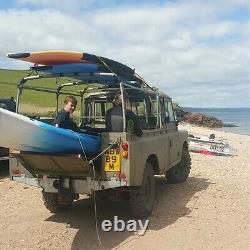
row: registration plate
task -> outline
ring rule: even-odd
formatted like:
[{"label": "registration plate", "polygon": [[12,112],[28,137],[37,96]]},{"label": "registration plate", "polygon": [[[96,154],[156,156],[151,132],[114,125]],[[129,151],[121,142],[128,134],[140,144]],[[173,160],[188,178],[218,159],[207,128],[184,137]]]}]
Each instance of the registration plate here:
[{"label": "registration plate", "polygon": [[105,154],[105,164],[104,168],[106,172],[119,172],[121,168],[121,162],[120,149],[118,148],[113,148],[109,149]]}]

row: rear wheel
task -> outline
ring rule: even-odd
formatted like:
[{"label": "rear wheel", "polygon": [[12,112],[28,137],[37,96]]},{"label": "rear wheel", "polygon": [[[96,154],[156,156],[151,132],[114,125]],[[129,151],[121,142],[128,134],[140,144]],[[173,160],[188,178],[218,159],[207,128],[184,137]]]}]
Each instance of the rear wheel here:
[{"label": "rear wheel", "polygon": [[47,209],[51,212],[54,213],[64,211],[70,208],[73,202],[73,199],[69,197],[63,197],[58,195],[60,194],[56,193],[49,193],[42,191],[44,204]]},{"label": "rear wheel", "polygon": [[166,174],[167,181],[172,184],[175,184],[183,182],[187,179],[190,172],[191,164],[191,160],[190,155],[188,149],[184,147],[182,150],[182,153],[181,162],[175,166],[168,170],[168,171]]},{"label": "rear wheel", "polygon": [[145,217],[151,214],[153,209],[155,198],[155,186],[154,171],[152,166],[150,163],[146,163],[144,173],[142,185],[131,190],[129,200],[130,208],[133,214],[138,217]]}]

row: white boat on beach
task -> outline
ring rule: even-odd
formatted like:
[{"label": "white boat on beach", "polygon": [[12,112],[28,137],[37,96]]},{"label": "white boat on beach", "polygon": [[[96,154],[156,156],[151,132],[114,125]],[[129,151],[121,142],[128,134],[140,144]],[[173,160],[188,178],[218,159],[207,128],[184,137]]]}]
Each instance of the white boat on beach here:
[{"label": "white boat on beach", "polygon": [[189,134],[188,138],[189,140],[189,150],[193,152],[196,152],[209,155],[224,156],[233,156],[236,154],[236,150],[231,147],[228,142],[221,138],[215,139],[215,135],[211,134],[210,136],[195,134]]}]

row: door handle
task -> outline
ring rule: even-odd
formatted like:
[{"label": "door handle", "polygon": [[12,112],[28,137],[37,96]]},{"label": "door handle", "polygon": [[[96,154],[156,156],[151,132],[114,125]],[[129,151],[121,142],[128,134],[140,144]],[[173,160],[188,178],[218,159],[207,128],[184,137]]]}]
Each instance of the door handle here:
[{"label": "door handle", "polygon": [[172,141],[170,139],[170,146],[169,144],[170,148],[172,145]]}]

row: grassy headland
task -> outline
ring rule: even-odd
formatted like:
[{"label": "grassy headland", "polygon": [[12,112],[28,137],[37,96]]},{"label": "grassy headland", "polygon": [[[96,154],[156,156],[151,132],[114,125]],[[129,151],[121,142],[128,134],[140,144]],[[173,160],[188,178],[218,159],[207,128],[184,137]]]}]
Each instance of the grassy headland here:
[{"label": "grassy headland", "polygon": [[[21,105],[19,110],[24,113],[45,114],[49,111],[50,112],[55,110],[56,104],[56,95],[52,93],[47,93],[28,90],[24,90],[20,100]],[[16,97],[17,90],[17,86],[22,78],[28,75],[31,72],[24,70],[12,70],[0,69],[0,98],[10,98],[11,96]],[[48,79],[42,79],[30,81],[27,82],[27,86],[33,86],[47,88],[56,89],[58,85],[55,78]],[[78,86],[80,87],[68,88],[63,89],[66,91],[71,91],[75,92],[83,88],[82,86]],[[64,104],[63,103],[64,95],[59,98],[60,105]],[[60,84],[67,81],[67,79],[60,79]]]}]

